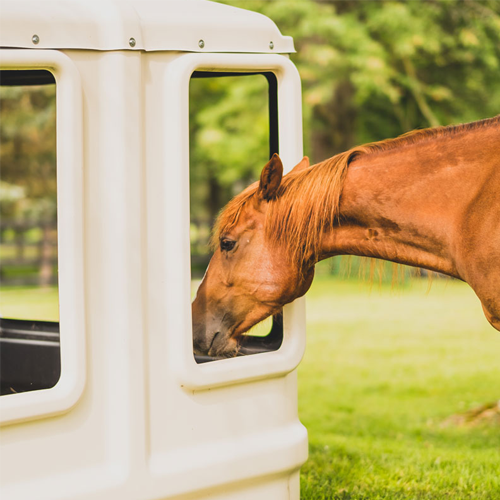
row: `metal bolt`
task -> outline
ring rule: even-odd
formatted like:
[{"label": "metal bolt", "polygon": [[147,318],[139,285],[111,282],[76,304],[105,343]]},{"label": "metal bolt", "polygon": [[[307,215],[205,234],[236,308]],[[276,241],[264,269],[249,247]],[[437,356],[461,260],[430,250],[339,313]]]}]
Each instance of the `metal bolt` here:
[{"label": "metal bolt", "polygon": [[198,46],[203,49],[205,45],[205,44],[204,40],[200,39],[198,43]]},{"label": "metal bolt", "polygon": [[274,48],[274,42],[272,41],[270,41],[269,46],[269,47],[272,51]]},{"label": "metal bolt", "polygon": [[136,40],[134,38],[130,38],[129,41],[130,48],[131,46],[132,48],[136,46]]},{"label": "metal bolt", "polygon": [[35,33],[32,37],[32,41],[35,45],[39,43],[40,39],[38,35],[36,34]]}]

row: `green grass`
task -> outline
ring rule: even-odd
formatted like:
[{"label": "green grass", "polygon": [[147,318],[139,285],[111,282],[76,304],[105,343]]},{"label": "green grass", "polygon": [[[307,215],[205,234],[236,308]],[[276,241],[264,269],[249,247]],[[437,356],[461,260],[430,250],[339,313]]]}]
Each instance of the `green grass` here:
[{"label": "green grass", "polygon": [[47,321],[59,321],[58,300],[58,291],[57,287],[48,287],[44,288],[30,287],[0,287],[0,316],[5,318],[22,319],[42,320]]},{"label": "green grass", "polygon": [[500,398],[500,334],[485,321],[478,300],[468,286],[457,281],[436,280],[427,295],[427,280],[416,280],[394,292],[389,285],[371,287],[364,283],[319,276],[308,293],[307,312],[308,344],[305,357],[299,368],[299,416],[309,430],[310,456],[301,473],[301,498],[314,500],[331,499],[500,499],[500,427],[492,424],[465,428],[443,424],[450,415]]}]

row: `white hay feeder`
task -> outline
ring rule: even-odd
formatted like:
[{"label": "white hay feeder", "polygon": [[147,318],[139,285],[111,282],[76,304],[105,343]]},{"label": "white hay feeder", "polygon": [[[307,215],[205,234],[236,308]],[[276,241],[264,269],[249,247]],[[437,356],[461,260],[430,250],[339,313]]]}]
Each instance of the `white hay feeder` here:
[{"label": "white hay feeder", "polygon": [[[152,499],[189,498],[273,500],[299,498],[299,468],[307,458],[307,435],[297,416],[296,368],[305,348],[305,321],[302,300],[285,309],[284,343],[276,351],[197,365],[192,353],[190,294],[188,87],[193,72],[238,73],[265,72],[275,74],[277,86],[279,152],[286,169],[291,169],[302,157],[300,76],[286,54],[294,51],[292,39],[282,36],[272,21],[262,15],[202,0],[110,2],[2,0],[0,22],[0,70],[30,74],[46,70],[55,76],[57,107],[57,160],[60,335],[60,377],[54,387],[0,396],[1,438],[0,451],[1,497],[7,499]],[[7,349],[13,339],[6,339],[1,348]]]}]

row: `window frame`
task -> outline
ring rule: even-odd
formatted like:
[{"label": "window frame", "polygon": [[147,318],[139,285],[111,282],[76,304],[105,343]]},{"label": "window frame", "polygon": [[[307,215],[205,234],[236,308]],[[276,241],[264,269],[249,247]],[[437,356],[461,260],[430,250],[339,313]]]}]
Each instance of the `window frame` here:
[{"label": "window frame", "polygon": [[[228,54],[218,53],[178,55],[166,64],[163,74],[162,101],[160,112],[162,116],[162,168],[157,177],[149,179],[155,190],[148,194],[150,209],[158,214],[150,224],[150,234],[164,233],[175,245],[164,245],[164,238],[155,241],[155,255],[161,255],[161,263],[150,259],[150,267],[158,275],[149,277],[149,296],[162,297],[164,305],[156,317],[150,317],[150,325],[155,325],[166,337],[165,363],[174,368],[179,385],[186,390],[202,390],[267,378],[280,377],[292,372],[298,365],[303,356],[305,348],[305,304],[302,298],[284,307],[284,339],[279,349],[255,355],[219,360],[213,363],[196,363],[192,350],[191,281],[190,269],[189,156],[189,81],[194,71],[215,72],[273,72],[278,81],[278,116],[280,155],[287,173],[302,159],[302,129],[300,77],[296,68],[286,56],[262,54]],[[163,278],[158,278],[161,271]]]},{"label": "window frame", "polygon": [[58,278],[60,341],[61,372],[59,381],[51,388],[0,396],[0,425],[56,415],[69,410],[78,402],[84,390],[86,379],[86,357],[84,295],[83,198],[82,90],[79,72],[69,57],[57,50],[0,49],[0,70],[46,70],[53,74],[56,82],[56,147],[57,181]]}]

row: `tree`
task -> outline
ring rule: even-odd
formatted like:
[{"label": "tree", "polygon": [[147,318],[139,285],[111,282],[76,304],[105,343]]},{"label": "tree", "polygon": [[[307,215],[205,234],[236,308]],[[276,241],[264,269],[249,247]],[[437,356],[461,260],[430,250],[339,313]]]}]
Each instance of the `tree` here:
[{"label": "tree", "polygon": [[[2,181],[10,185],[11,189],[0,200],[2,217],[19,218],[54,219],[56,215],[56,152],[55,85],[46,85],[42,86],[26,86],[0,87],[0,160]],[[7,194],[17,188],[17,193],[22,192],[22,196],[11,197]]]},{"label": "tree", "polygon": [[500,4],[494,0],[475,1],[423,2],[385,1],[376,2],[292,0],[226,0],[229,4],[263,13],[275,21],[283,33],[294,37],[297,53],[291,56],[301,73],[304,89],[305,144],[307,152],[316,162],[356,144],[392,137],[415,128],[471,121],[496,115],[500,108],[500,92],[497,84],[500,68]]}]

